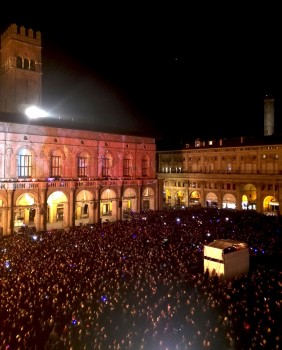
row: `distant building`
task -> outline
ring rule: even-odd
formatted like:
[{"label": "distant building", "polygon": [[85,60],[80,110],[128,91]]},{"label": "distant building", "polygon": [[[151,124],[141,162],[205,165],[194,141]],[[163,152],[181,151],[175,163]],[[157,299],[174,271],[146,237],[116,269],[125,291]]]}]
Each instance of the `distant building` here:
[{"label": "distant building", "polygon": [[266,96],[264,100],[264,136],[270,136],[274,134],[274,112],[275,108],[274,107],[274,98]]},{"label": "distant building", "polygon": [[244,137],[214,140],[215,139],[205,140],[197,139],[177,149],[157,151],[157,173],[158,179],[164,181],[163,197],[164,207],[182,206],[189,207],[194,206],[224,208],[243,210],[252,210],[269,215],[279,215],[282,201],[282,137],[273,133],[274,121],[273,99],[265,98],[265,131],[267,135],[260,138]]},{"label": "distant building", "polygon": [[12,24],[1,37],[0,108],[0,233],[6,236],[23,228],[31,228],[39,231],[65,228],[96,223],[130,219],[132,212],[156,209],[162,204],[162,183],[156,178],[156,146],[154,138],[106,133],[79,129],[74,123],[67,127],[60,120],[42,119],[29,119],[22,113],[24,108],[31,104],[41,105],[42,86],[41,81],[42,68],[41,53],[41,34]]}]

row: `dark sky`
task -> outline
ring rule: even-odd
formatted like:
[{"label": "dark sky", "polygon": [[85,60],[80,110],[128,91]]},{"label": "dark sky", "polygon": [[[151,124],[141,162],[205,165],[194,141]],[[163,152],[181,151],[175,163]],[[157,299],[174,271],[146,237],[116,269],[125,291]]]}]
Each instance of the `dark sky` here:
[{"label": "dark sky", "polygon": [[177,138],[218,137],[263,135],[263,100],[266,93],[275,97],[275,132],[281,132],[281,98],[282,94],[281,77],[281,23],[278,19],[278,8],[266,6],[247,8],[243,5],[239,8],[200,4],[195,9],[187,2],[171,2],[167,6],[135,1],[133,6],[125,2],[103,2],[97,6],[98,2],[83,1],[65,6],[51,1],[47,5],[35,3],[31,13],[32,2],[14,11],[1,11],[0,18],[1,33],[12,23],[41,31],[42,36],[43,74],[43,102],[45,107],[63,118],[78,120],[88,127],[103,131],[132,133],[160,137],[172,135]]}]

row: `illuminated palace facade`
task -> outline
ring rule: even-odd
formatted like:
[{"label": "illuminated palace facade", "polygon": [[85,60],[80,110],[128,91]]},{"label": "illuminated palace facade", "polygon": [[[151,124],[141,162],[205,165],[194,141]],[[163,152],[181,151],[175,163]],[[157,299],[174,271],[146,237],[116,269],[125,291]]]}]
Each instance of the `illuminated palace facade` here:
[{"label": "illuminated palace facade", "polygon": [[186,144],[183,149],[157,152],[157,160],[158,178],[164,182],[163,194],[165,206],[171,207],[178,206],[192,207],[193,206],[225,208],[244,210],[256,210],[257,212],[274,215],[279,213],[279,208],[282,202],[282,148],[281,137],[267,136],[259,140],[255,138],[247,138],[212,140],[206,142],[198,139],[190,144]]},{"label": "illuminated palace facade", "polygon": [[131,212],[138,212],[142,210],[157,209],[162,205],[162,183],[156,179],[156,147],[154,138],[104,133],[63,127],[58,119],[55,126],[34,120],[27,120],[20,109],[31,104],[41,105],[41,83],[42,73],[41,50],[41,33],[12,24],[1,37],[0,110],[0,234],[7,235],[18,231],[23,227],[33,228],[37,231],[66,228],[108,221],[125,220],[129,218]]},{"label": "illuminated palace facade", "polygon": [[136,212],[148,209],[157,209],[159,204],[158,193],[162,194],[158,187],[155,169],[155,144],[153,139],[69,129],[3,122],[0,122],[0,226],[4,235],[18,230],[23,224],[41,230],[64,228],[100,222],[122,220],[127,219],[131,211]]}]

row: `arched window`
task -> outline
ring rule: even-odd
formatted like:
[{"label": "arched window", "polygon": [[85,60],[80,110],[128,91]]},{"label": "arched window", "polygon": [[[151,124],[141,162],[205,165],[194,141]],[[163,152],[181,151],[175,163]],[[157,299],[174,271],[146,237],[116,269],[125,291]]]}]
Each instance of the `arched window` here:
[{"label": "arched window", "polygon": [[18,56],[16,60],[16,67],[18,68],[22,68],[22,58]]},{"label": "arched window", "polygon": [[29,69],[29,61],[26,57],[24,60],[24,69]]},{"label": "arched window", "polygon": [[31,177],[32,171],[32,159],[31,152],[27,149],[21,149],[18,155],[18,176],[21,177]]},{"label": "arched window", "polygon": [[30,62],[30,70],[35,71],[35,62],[36,61],[32,60]]}]

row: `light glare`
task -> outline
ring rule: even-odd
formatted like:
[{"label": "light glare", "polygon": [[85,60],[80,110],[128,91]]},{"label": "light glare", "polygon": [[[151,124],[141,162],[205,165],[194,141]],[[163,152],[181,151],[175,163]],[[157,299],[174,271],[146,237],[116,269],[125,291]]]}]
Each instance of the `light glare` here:
[{"label": "light glare", "polygon": [[31,119],[39,118],[43,118],[48,116],[48,113],[45,111],[35,106],[30,106],[25,110],[25,114]]}]

